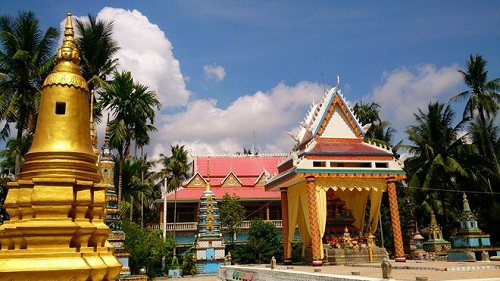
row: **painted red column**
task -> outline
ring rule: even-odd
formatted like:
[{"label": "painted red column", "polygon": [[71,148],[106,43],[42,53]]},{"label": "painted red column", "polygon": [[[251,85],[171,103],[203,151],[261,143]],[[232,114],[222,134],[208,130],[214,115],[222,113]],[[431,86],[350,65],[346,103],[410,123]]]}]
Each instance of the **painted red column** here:
[{"label": "painted red column", "polygon": [[389,178],[386,183],[389,200],[390,211],[391,217],[391,222],[393,235],[394,245],[394,253],[396,261],[405,262],[406,260],[404,254],[403,242],[401,229],[400,222],[399,211],[397,197],[396,187],[395,182],[397,181],[393,178]]},{"label": "painted red column", "polygon": [[287,189],[286,187],[282,187],[281,189],[280,187],[281,197],[281,201],[282,223],[282,229],[284,248],[284,264],[292,264],[291,242],[289,239],[289,230],[288,207],[288,198]]},{"label": "painted red column", "polygon": [[316,195],[315,176],[307,176],[306,181],[307,192],[309,207],[309,213],[310,231],[312,247],[312,256],[313,260],[312,265],[315,266],[322,266],[321,251],[320,253],[321,243],[322,243],[319,230],[318,217],[317,204]]}]

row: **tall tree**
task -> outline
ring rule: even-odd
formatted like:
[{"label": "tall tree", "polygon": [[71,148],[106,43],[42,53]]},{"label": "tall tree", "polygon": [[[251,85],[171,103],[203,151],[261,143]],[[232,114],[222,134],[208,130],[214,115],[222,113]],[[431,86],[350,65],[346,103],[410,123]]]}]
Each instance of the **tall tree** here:
[{"label": "tall tree", "polygon": [[365,134],[365,139],[387,146],[391,146],[392,144],[395,131],[391,126],[391,123],[387,121],[383,121],[380,117],[379,112],[380,106],[377,102],[366,103],[360,102],[355,104],[353,108],[353,112],[356,116],[362,125],[370,125],[370,127]]},{"label": "tall tree", "polygon": [[245,208],[240,204],[238,195],[230,195],[226,193],[220,202],[219,207],[219,211],[222,230],[223,233],[230,235],[231,244],[235,243],[234,242],[234,237],[239,231],[238,225],[244,220],[245,216]]},{"label": "tall tree", "polygon": [[45,78],[50,72],[55,64],[55,49],[59,33],[55,27],[49,27],[44,33],[40,28],[39,21],[34,12],[23,11],[18,13],[17,17],[5,16],[0,16],[0,73],[2,73],[2,80],[0,80],[0,119],[5,121],[4,126],[0,133],[0,137],[5,140],[10,136],[10,124],[15,124],[17,146],[16,150],[15,173],[20,173],[20,157],[23,134],[32,135],[35,130],[39,99],[41,94],[40,90]]},{"label": "tall tree", "polygon": [[[190,168],[191,170],[191,163],[189,160],[189,153],[184,147],[184,145],[176,145],[171,147],[171,156],[165,156],[160,160],[168,173],[170,175],[169,182],[173,189],[175,191],[180,187],[184,181],[188,179]],[[177,202],[176,197],[176,191],[174,193],[174,238],[175,236],[175,226],[177,213],[176,212],[176,206]]]},{"label": "tall tree", "polygon": [[477,116],[481,120],[478,123],[481,127],[484,140],[487,148],[485,156],[492,160],[495,170],[495,180],[498,185],[500,182],[500,168],[498,159],[494,149],[493,141],[488,133],[487,123],[490,118],[496,114],[499,108],[500,94],[500,77],[489,81],[487,79],[486,61],[478,54],[474,56],[470,55],[466,70],[458,70],[463,77],[465,83],[470,89],[459,94],[451,98],[451,101],[456,101],[467,100],[463,115],[463,120],[471,120]]},{"label": "tall tree", "polygon": [[[109,22],[98,20],[88,13],[88,17],[80,20],[75,17],[75,25],[77,32],[76,44],[80,52],[81,59],[80,64],[80,70],[89,87],[89,90],[92,91],[96,88],[102,88],[106,85],[106,81],[116,69],[119,60],[114,56],[119,49],[118,43],[112,38],[113,32],[113,21]],[[101,109],[94,102],[93,115],[98,121],[101,116]],[[96,98],[91,95],[90,98]]]},{"label": "tall tree", "polygon": [[112,147],[117,149],[120,161],[119,168],[118,193],[118,206],[120,207],[122,196],[122,183],[123,161],[130,159],[130,150],[132,141],[139,136],[143,136],[155,131],[154,123],[155,115],[155,110],[161,109],[161,104],[157,98],[155,92],[148,90],[148,87],[139,83],[135,83],[130,72],[124,71],[120,73],[115,71],[112,81],[99,92],[100,96],[97,108],[110,109],[114,118],[109,124],[110,143]]},{"label": "tall tree", "polygon": [[[151,170],[152,166],[152,162],[147,161],[146,157],[140,158],[133,157],[123,161],[122,178],[122,194],[123,198],[121,206],[121,214],[130,213],[130,220],[140,224],[141,218],[138,216],[133,216],[135,210],[136,215],[141,208],[141,200],[137,201],[133,198],[141,198],[144,194],[147,198],[151,197],[154,191],[154,182],[152,177],[153,173]],[[119,174],[118,170],[115,170],[114,178],[116,183],[119,178]],[[114,157],[115,166],[119,166],[120,162],[119,157]]]},{"label": "tall tree", "polygon": [[104,87],[107,77],[111,75],[115,70],[119,60],[113,56],[119,49],[118,43],[112,38],[113,32],[113,21],[109,22],[98,20],[88,13],[88,17],[82,20],[75,19],[77,31],[79,35],[76,39],[76,43],[81,55],[80,67],[82,75],[86,80],[90,90],[92,90],[97,86]]},{"label": "tall tree", "polygon": [[412,187],[420,187],[425,191],[431,189],[439,189],[439,209],[434,212],[443,215],[448,222],[447,205],[444,190],[451,190],[455,189],[454,180],[457,178],[468,178],[469,175],[464,167],[457,157],[460,147],[464,145],[463,137],[458,138],[458,132],[461,128],[462,122],[453,128],[452,124],[454,113],[449,106],[437,102],[428,104],[428,112],[424,113],[420,108],[415,116],[416,124],[408,127],[406,131],[408,138],[413,144],[404,146],[410,153],[413,157],[408,158],[405,162],[405,169],[409,176],[409,181],[408,185]]}]

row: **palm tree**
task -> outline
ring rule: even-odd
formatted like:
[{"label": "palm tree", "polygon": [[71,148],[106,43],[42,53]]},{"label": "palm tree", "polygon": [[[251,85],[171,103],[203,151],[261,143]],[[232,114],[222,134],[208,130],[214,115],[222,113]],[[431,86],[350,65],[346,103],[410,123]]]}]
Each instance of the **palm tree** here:
[{"label": "palm tree", "polygon": [[39,20],[33,12],[18,12],[18,17],[0,16],[0,72],[3,78],[0,82],[0,119],[6,122],[0,133],[0,137],[4,140],[10,136],[10,126],[13,122],[17,131],[16,140],[17,146],[16,151],[15,170],[16,174],[20,172],[21,142],[24,132],[28,135],[33,134],[35,130],[39,99],[41,94],[40,90],[45,78],[50,72],[55,64],[55,48],[59,34],[57,28],[49,27],[44,33],[40,29]]},{"label": "palm tree", "polygon": [[[181,185],[184,181],[188,179],[190,168],[191,170],[191,163],[189,160],[189,153],[184,147],[184,145],[176,145],[171,147],[171,156],[167,157],[162,154],[163,158],[160,160],[164,167],[167,171],[170,176],[169,182],[175,192]],[[176,210],[176,192],[174,194],[174,238],[175,236]]]},{"label": "palm tree", "polygon": [[83,76],[87,82],[89,90],[93,90],[97,86],[102,87],[105,85],[107,76],[111,75],[115,70],[118,63],[118,59],[113,57],[119,49],[117,42],[112,39],[113,29],[113,22],[99,21],[88,13],[88,18],[84,20],[75,19],[77,29],[79,37],[75,40],[81,56],[80,69]]},{"label": "palm tree", "polygon": [[142,140],[144,135],[157,131],[153,124],[155,117],[155,110],[161,109],[161,104],[156,97],[156,92],[148,90],[148,87],[138,83],[134,83],[131,73],[127,71],[119,72],[115,71],[112,81],[99,92],[100,96],[97,107],[111,110],[114,120],[110,121],[109,130],[111,146],[117,149],[120,161],[119,166],[118,195],[118,206],[120,207],[122,196],[122,183],[123,161],[129,159],[131,143],[140,135]]},{"label": "palm tree", "polygon": [[[425,191],[431,188],[435,188],[440,189],[439,194],[439,201],[440,210],[435,210],[435,213],[444,215],[448,221],[447,204],[443,190],[451,190],[457,188],[454,184],[457,178],[468,178],[469,175],[458,157],[458,152],[464,144],[463,137],[458,138],[458,133],[463,123],[459,123],[455,128],[451,126],[453,119],[454,113],[448,104],[446,107],[442,104],[437,102],[428,104],[428,111],[426,114],[419,108],[419,114],[414,114],[417,125],[410,125],[406,131],[408,138],[413,144],[402,146],[414,156],[409,158],[405,161],[405,169],[409,176],[408,186],[413,187],[420,187]],[[437,206],[435,202],[433,205]]]},{"label": "palm tree", "polygon": [[[0,152],[0,158],[3,158],[3,160],[0,164],[2,169],[2,173],[5,173],[7,170],[9,174],[15,171],[15,162],[17,154],[17,149],[18,145],[15,139],[9,139],[6,144],[6,149],[1,151]],[[26,154],[29,150],[31,146],[34,135],[33,134],[29,135],[22,136],[21,148],[20,152],[21,158],[20,164],[24,164],[24,158],[21,156]]]},{"label": "palm tree", "polygon": [[[133,214],[134,210],[140,210],[140,204],[133,199],[144,195],[148,198],[152,196],[154,189],[154,183],[151,177],[152,173],[151,170],[152,166],[152,162],[147,161],[146,157],[140,158],[135,158],[134,157],[123,161],[122,178],[123,200],[121,206],[121,213],[124,214],[128,211],[130,214],[130,221],[138,222],[142,219],[134,219]],[[119,173],[116,169],[114,174],[115,182],[120,177]],[[115,165],[119,165],[120,160],[118,157],[114,157]]]},{"label": "palm tree", "polygon": [[365,134],[365,139],[387,146],[392,146],[395,130],[391,127],[391,123],[387,121],[383,121],[380,117],[379,112],[380,105],[376,102],[366,103],[360,102],[355,104],[353,108],[353,112],[356,116],[362,125],[372,124],[368,130]]},{"label": "palm tree", "polygon": [[450,101],[456,101],[467,100],[463,115],[463,120],[471,120],[477,115],[480,120],[478,124],[481,125],[483,137],[486,147],[485,156],[492,160],[495,170],[495,181],[500,184],[500,168],[497,156],[495,152],[492,139],[488,132],[487,127],[488,119],[495,115],[499,108],[498,102],[500,101],[500,77],[487,82],[486,60],[483,59],[481,55],[478,54],[475,56],[470,55],[466,70],[458,70],[462,75],[465,83],[470,89],[459,94],[451,98]]}]

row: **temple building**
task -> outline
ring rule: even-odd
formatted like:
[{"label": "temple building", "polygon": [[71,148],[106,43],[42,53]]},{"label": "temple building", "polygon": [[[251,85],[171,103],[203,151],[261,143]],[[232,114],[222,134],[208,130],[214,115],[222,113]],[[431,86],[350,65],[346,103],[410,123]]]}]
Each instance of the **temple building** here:
[{"label": "temple building", "polygon": [[[330,239],[342,239],[346,227],[353,244],[371,236],[377,229],[383,192],[388,192],[395,249],[394,255],[398,261],[404,261],[404,254],[396,192],[396,182],[407,177],[401,167],[396,161],[390,148],[364,141],[364,135],[369,126],[360,124],[350,108],[341,92],[338,85],[327,91],[320,102],[313,105],[296,133],[289,133],[297,142],[297,148],[278,165],[278,173],[271,178],[265,186],[268,192],[281,192],[282,223],[284,240],[284,255],[286,263],[291,263],[291,242],[297,225],[305,248],[312,250],[310,261],[314,265],[322,265],[324,256],[324,247]],[[369,203],[368,228],[364,228],[365,210]]]},{"label": "temple building", "polygon": [[5,280],[115,280],[119,275],[122,265],[113,254],[114,247],[106,240],[111,229],[105,224],[106,185],[102,180],[98,167],[98,158],[93,148],[90,133],[89,94],[88,85],[78,69],[80,58],[74,39],[71,14],[68,14],[62,44],[56,55],[57,63],[52,72],[45,80],[43,84],[36,130],[31,148],[26,155],[18,181],[9,183],[9,192],[4,203],[11,219],[0,226],[0,276]]},{"label": "temple building", "polygon": [[[281,221],[280,192],[267,192],[263,186],[271,176],[277,173],[277,164],[285,159],[286,155],[250,155],[196,156],[193,161],[191,176],[178,190],[170,192],[167,196],[167,222],[166,229],[168,233],[173,234],[180,247],[190,247],[194,242],[194,236],[198,230],[197,224],[198,218],[198,205],[200,201],[200,196],[206,188],[209,179],[213,196],[221,200],[225,194],[234,195],[240,197],[240,203],[246,208],[246,217],[240,226],[241,231],[235,239],[236,243],[247,240],[246,232],[250,226],[252,219],[257,218],[270,221],[281,231]],[[160,213],[159,224],[148,225],[152,228],[163,228],[163,212]],[[159,210],[163,210],[163,198],[155,201],[160,205]],[[208,161],[211,165],[208,170]],[[176,218],[174,224],[174,213]]]},{"label": "temple building", "polygon": [[216,198],[212,192],[210,184],[209,171],[207,171],[206,188],[201,197],[199,202],[198,213],[198,231],[195,237],[195,248],[196,261],[198,272],[206,274],[218,272],[218,267],[224,263],[225,255],[225,244],[220,231],[221,227],[217,202]]}]

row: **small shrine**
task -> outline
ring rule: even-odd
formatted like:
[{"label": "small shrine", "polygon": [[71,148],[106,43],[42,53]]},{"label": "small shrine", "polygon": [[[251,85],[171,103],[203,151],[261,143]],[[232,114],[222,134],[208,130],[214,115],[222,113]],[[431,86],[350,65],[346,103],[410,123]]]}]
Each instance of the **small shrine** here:
[{"label": "small shrine", "polygon": [[[407,177],[401,166],[394,158],[394,154],[390,148],[365,140],[365,134],[371,124],[360,124],[339,88],[339,78],[337,78],[337,85],[327,91],[318,103],[313,103],[297,132],[288,133],[297,143],[296,147],[287,158],[278,164],[278,174],[272,176],[266,184],[266,191],[281,191],[281,200],[285,264],[291,264],[291,244],[297,225],[302,239],[306,262],[318,267],[324,263],[341,264],[356,262],[382,261],[387,255],[385,249],[374,246],[373,235],[377,230],[383,193],[388,192],[395,249],[394,256],[404,262],[404,253],[396,191],[396,183]],[[364,237],[369,238],[374,247],[363,247],[368,244]],[[339,241],[347,241],[349,236],[349,242],[343,244]],[[365,217],[368,223],[365,229]],[[354,261],[354,257],[362,257]]]},{"label": "small shrine", "polygon": [[428,227],[428,240],[423,243],[423,250],[426,252],[431,253],[438,256],[446,256],[449,249],[451,249],[451,243],[443,238],[441,227],[437,223],[436,218],[434,212],[431,212],[431,221]]},{"label": "small shrine", "polygon": [[492,248],[490,242],[490,235],[482,232],[478,227],[478,222],[476,217],[471,210],[465,192],[463,198],[463,209],[460,218],[460,227],[457,235],[451,236],[453,248],[448,251],[448,261],[467,261],[488,260],[489,252],[494,252],[497,256],[500,255],[500,248]]},{"label": "small shrine", "polygon": [[[218,272],[218,267],[224,263],[225,257],[225,247],[224,240],[220,231],[221,224],[219,218],[219,212],[216,199],[210,187],[210,179],[207,178],[206,188],[200,199],[198,211],[198,232],[195,238],[195,249],[196,261],[198,272],[205,274]],[[209,176],[209,171],[207,173]]]}]

